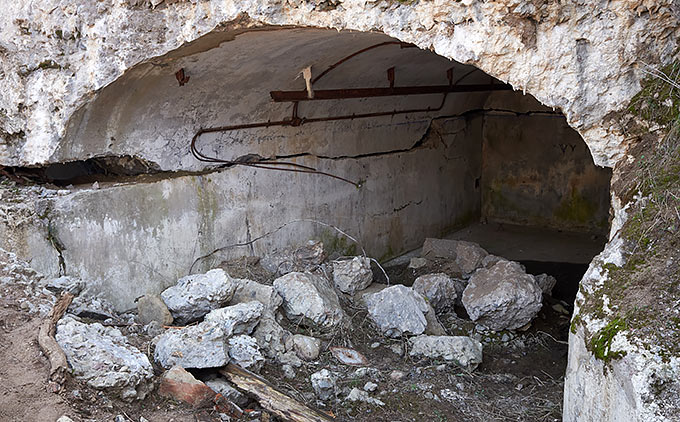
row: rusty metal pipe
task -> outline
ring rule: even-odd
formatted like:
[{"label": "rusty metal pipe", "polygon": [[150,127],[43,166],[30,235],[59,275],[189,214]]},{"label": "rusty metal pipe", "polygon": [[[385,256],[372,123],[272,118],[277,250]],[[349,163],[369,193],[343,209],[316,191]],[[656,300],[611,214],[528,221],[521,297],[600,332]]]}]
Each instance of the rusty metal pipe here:
[{"label": "rusty metal pipe", "polygon": [[307,91],[271,91],[270,95],[274,102],[289,102],[346,99],[394,96],[425,95],[431,94],[454,93],[481,92],[507,90],[512,90],[512,86],[505,84],[471,84],[467,85],[443,85],[421,86],[390,87],[378,88],[362,88],[338,89],[314,90],[314,98],[308,98]]}]

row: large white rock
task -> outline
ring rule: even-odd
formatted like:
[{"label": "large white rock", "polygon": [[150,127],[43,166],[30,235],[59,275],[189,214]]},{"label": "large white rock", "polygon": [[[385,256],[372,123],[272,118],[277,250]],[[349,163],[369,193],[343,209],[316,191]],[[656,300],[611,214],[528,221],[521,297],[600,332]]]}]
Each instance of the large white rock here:
[{"label": "large white rock", "polygon": [[253,301],[216,309],[211,311],[205,316],[204,321],[213,322],[219,325],[223,329],[225,337],[230,337],[234,335],[243,334],[251,334],[257,324],[264,310],[264,305],[259,302]]},{"label": "large white rock", "polygon": [[195,274],[184,277],[178,280],[177,284],[163,291],[161,296],[174,318],[177,324],[185,324],[199,319],[212,310],[224,306],[232,297],[236,288],[234,281],[221,269],[213,269],[204,274]]},{"label": "large white rock", "polygon": [[275,280],[273,284],[277,292],[283,299],[283,309],[288,318],[306,325],[314,326],[325,330],[329,330],[337,327],[344,321],[346,316],[340,305],[338,296],[325,278],[309,273],[291,272]]},{"label": "large white rock", "polygon": [[423,296],[408,287],[401,285],[394,285],[378,292],[364,295],[363,299],[367,306],[369,316],[376,324],[381,332],[388,337],[399,337],[403,335],[418,335],[424,332],[428,324],[425,315],[430,308]]},{"label": "large white rock", "polygon": [[245,303],[255,301],[262,303],[265,307],[265,311],[271,314],[275,313],[283,301],[281,297],[276,292],[273,286],[263,284],[247,279],[233,279],[236,285],[236,289],[230,302],[232,305],[241,303]]},{"label": "large white rock", "polygon": [[197,325],[185,327],[180,329],[170,329],[157,338],[154,354],[154,360],[167,369],[177,365],[186,368],[211,368],[225,366],[229,360],[225,334],[218,324],[210,322],[203,322]]},{"label": "large white rock", "polygon": [[542,307],[542,292],[531,275],[525,273],[518,263],[510,261],[500,261],[488,269],[480,268],[470,279],[468,285],[463,293],[462,302],[471,319],[493,330],[517,329],[529,323]]},{"label": "large white rock", "polygon": [[357,291],[367,288],[373,282],[373,276],[371,268],[371,262],[369,258],[356,256],[350,260],[339,260],[333,261],[333,280],[336,288],[344,293],[352,295]]},{"label": "large white rock", "polygon": [[443,273],[437,273],[435,274],[429,274],[418,277],[414,282],[412,288],[423,296],[427,298],[430,304],[436,312],[442,312],[453,308],[459,295],[464,290],[465,286],[462,281],[455,280]]},{"label": "large white rock", "polygon": [[471,370],[475,369],[482,361],[482,344],[478,341],[466,336],[432,336],[422,335],[409,339],[410,347],[409,356],[415,356],[426,357],[432,359],[442,359],[447,361],[454,362],[458,365]]},{"label": "large white rock", "polygon": [[153,376],[153,369],[147,357],[128,342],[119,330],[111,327],[105,327],[98,323],[88,324],[80,322],[70,316],[66,316],[57,323],[56,340],[64,352],[76,378],[83,380],[89,385],[98,389],[113,389],[118,391],[121,397],[125,400],[136,398],[143,399],[151,387],[150,382]]}]

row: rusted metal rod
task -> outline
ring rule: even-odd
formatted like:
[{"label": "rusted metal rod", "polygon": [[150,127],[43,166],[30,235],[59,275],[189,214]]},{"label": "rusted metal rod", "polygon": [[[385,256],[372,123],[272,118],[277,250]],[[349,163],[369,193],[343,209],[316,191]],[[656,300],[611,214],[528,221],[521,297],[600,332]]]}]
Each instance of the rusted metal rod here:
[{"label": "rusted metal rod", "polygon": [[468,85],[447,85],[415,86],[371,88],[334,89],[318,90],[314,90],[314,98],[309,98],[306,91],[271,91],[270,96],[276,102],[288,102],[343,99],[380,97],[391,96],[425,95],[430,94],[455,93],[496,91],[505,90],[512,90],[512,86],[507,84],[470,84]]}]

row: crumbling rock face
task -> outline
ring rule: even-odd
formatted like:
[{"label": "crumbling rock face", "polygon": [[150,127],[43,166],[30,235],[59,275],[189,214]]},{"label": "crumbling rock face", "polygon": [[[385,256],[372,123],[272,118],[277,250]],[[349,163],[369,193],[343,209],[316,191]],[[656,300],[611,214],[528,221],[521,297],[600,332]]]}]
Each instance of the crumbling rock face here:
[{"label": "crumbling rock face", "polygon": [[678,5],[670,0],[651,3],[634,0],[603,3],[537,2],[509,0],[496,2],[468,1],[451,3],[421,2],[397,5],[389,2],[370,3],[346,1],[328,8],[309,3],[288,4],[267,1],[250,4],[239,2],[175,2],[156,8],[123,1],[111,4],[84,2],[61,4],[42,3],[38,8],[26,0],[13,3],[2,10],[3,27],[0,34],[4,88],[0,96],[0,165],[17,165],[43,163],[58,156],[59,144],[67,123],[77,109],[91,98],[96,91],[109,84],[136,64],[162,55],[223,25],[233,28],[246,27],[254,23],[327,27],[365,31],[379,31],[460,62],[473,64],[489,74],[531,93],[543,103],[563,110],[572,125],[579,130],[592,150],[597,164],[611,166],[622,153],[620,128],[614,122],[604,119],[609,113],[623,109],[639,87],[639,61],[658,63],[669,60],[677,40]]}]

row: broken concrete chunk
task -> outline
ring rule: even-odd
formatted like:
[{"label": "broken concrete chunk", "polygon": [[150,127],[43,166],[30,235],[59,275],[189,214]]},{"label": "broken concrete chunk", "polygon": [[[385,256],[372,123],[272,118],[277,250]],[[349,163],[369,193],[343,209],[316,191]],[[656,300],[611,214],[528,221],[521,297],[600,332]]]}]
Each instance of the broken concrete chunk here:
[{"label": "broken concrete chunk", "polygon": [[409,339],[410,347],[409,356],[424,357],[432,359],[442,359],[456,364],[469,370],[475,369],[482,361],[482,344],[474,339],[464,336],[430,336],[422,335]]},{"label": "broken concrete chunk", "polygon": [[234,279],[236,286],[234,294],[230,302],[231,305],[255,301],[262,303],[265,307],[265,311],[272,314],[276,312],[284,300],[276,292],[272,286],[259,283],[251,280],[243,279]]},{"label": "broken concrete chunk", "polygon": [[508,261],[508,260],[502,257],[490,254],[488,255],[482,259],[481,266],[484,268],[490,268],[498,262],[503,261]]},{"label": "broken concrete chunk", "polygon": [[84,293],[81,295],[75,297],[69,307],[67,312],[80,317],[85,318],[104,320],[115,317],[117,315],[113,306],[110,302],[103,298]]},{"label": "broken concrete chunk", "polygon": [[198,320],[212,310],[224,306],[233,296],[237,284],[221,269],[213,269],[204,274],[194,274],[179,279],[176,285],[169,288],[161,293],[162,298],[178,324],[186,324]]},{"label": "broken concrete chunk", "polygon": [[259,302],[254,301],[216,309],[211,311],[205,316],[204,321],[214,322],[222,328],[226,337],[230,337],[234,335],[243,334],[251,334],[258,323],[264,309],[264,305]]},{"label": "broken concrete chunk", "polygon": [[84,381],[92,387],[99,389],[115,389],[124,400],[143,399],[152,387],[151,382],[153,375],[153,369],[147,357],[136,348],[129,344],[127,340],[119,330],[111,327],[105,327],[98,323],[90,324],[83,323],[69,316],[64,316],[57,325],[56,340],[64,352],[76,378]]},{"label": "broken concrete chunk", "polygon": [[428,264],[428,260],[424,258],[418,257],[414,257],[410,259],[408,266],[408,268],[413,269],[418,269],[423,267],[427,265]]},{"label": "broken concrete chunk", "polygon": [[370,318],[375,322],[382,333],[389,337],[399,337],[403,335],[415,335],[422,334],[428,325],[425,315],[430,308],[424,298],[418,293],[403,285],[394,285],[376,293],[366,294],[364,298]]},{"label": "broken concrete chunk", "polygon": [[312,270],[319,266],[323,262],[325,258],[323,247],[323,243],[319,241],[310,240],[302,246],[295,248],[287,248],[280,251],[276,251],[269,255],[262,258],[260,262],[263,268],[272,273],[278,275],[284,275],[293,272],[302,272]]},{"label": "broken concrete chunk", "polygon": [[544,295],[552,296],[552,290],[555,286],[557,282],[556,278],[550,275],[546,274],[541,274],[533,277]]},{"label": "broken concrete chunk", "polygon": [[175,366],[164,373],[161,377],[158,392],[161,396],[166,397],[182,402],[186,403],[195,408],[207,407],[212,405],[215,398],[216,394],[210,387],[195,378],[192,374],[188,372],[180,366]]},{"label": "broken concrete chunk", "polygon": [[170,329],[157,338],[154,354],[154,358],[164,369],[177,365],[187,368],[210,368],[224,366],[229,362],[224,332],[217,323],[204,322],[194,326],[185,327],[180,329]]},{"label": "broken concrete chunk", "polygon": [[489,254],[476,243],[472,242],[442,239],[427,238],[423,244],[422,257],[430,259],[443,259],[452,260],[456,262],[463,273],[470,274],[480,267],[484,258]]},{"label": "broken concrete chunk", "polygon": [[373,280],[373,276],[371,268],[371,262],[369,258],[356,256],[350,260],[339,260],[333,261],[333,280],[336,288],[344,293],[352,295],[357,291],[362,290],[369,286]]},{"label": "broken concrete chunk", "polygon": [[462,302],[471,319],[495,331],[518,329],[531,321],[542,307],[542,292],[531,275],[525,273],[517,262],[501,261],[489,269],[480,269],[470,278],[469,283],[463,294]]},{"label": "broken concrete chunk", "polygon": [[158,295],[149,294],[143,296],[137,300],[137,319],[140,324],[147,325],[152,322],[156,322],[162,326],[167,326],[172,324],[173,318],[170,312],[160,296]]},{"label": "broken concrete chunk", "polygon": [[309,361],[316,359],[319,356],[321,344],[321,340],[316,338],[298,334],[292,336],[293,348],[298,356],[302,359]]},{"label": "broken concrete chunk", "polygon": [[231,362],[249,370],[254,372],[258,372],[264,362],[264,358],[259,349],[256,338],[245,335],[239,335],[228,339],[229,351],[229,355]]},{"label": "broken concrete chunk", "polygon": [[336,328],[345,320],[346,316],[340,305],[339,299],[336,293],[325,278],[311,273],[292,272],[274,280],[274,287],[283,300],[283,309],[290,320],[306,325],[316,327],[323,330],[328,330]]},{"label": "broken concrete chunk", "polygon": [[442,273],[424,275],[417,278],[412,286],[413,290],[427,298],[430,304],[434,309],[438,313],[453,309],[458,295],[457,290],[457,286],[453,279]]},{"label": "broken concrete chunk", "polygon": [[286,351],[285,342],[292,334],[286,330],[275,320],[273,316],[263,316],[252,334],[252,335],[257,341],[259,346],[266,356],[279,362],[281,357]]},{"label": "broken concrete chunk", "polygon": [[320,400],[328,400],[336,395],[336,390],[337,376],[326,369],[323,369],[312,374],[310,378],[313,389]]}]

